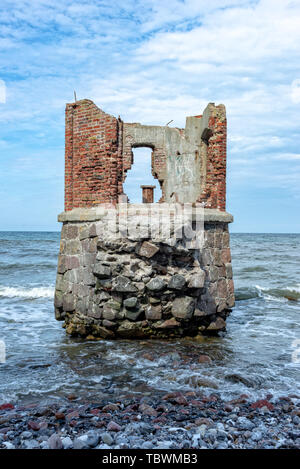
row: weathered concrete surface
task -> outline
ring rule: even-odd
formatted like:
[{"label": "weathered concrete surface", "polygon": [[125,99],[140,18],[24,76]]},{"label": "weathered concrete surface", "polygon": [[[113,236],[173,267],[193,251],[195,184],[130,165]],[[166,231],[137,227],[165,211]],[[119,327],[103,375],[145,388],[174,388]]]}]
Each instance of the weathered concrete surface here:
[{"label": "weathered concrete surface", "polygon": [[[58,215],[58,222],[80,222],[97,221],[103,219],[110,211],[114,211],[115,207],[108,204],[104,204],[93,208],[76,208],[69,211],[65,211]],[[203,212],[204,214],[204,222],[214,222],[233,223],[233,216],[227,212],[213,209],[204,208]],[[152,209],[151,204],[134,204],[135,208],[136,207],[140,206],[141,209]],[[158,205],[164,210],[163,209],[163,204]],[[174,214],[176,209],[174,203]],[[157,203],[153,205],[157,208]]]},{"label": "weathered concrete surface", "polygon": [[[124,160],[124,179],[133,162],[132,147],[148,147],[152,149],[152,174],[159,180],[163,195],[161,201],[169,203],[191,203],[201,200],[206,201],[208,207],[225,210],[226,148],[226,111],[223,105],[216,106],[211,102],[204,111],[203,116],[195,116],[187,117],[185,129],[174,128],[166,126],[150,126],[137,123],[123,123],[123,142],[122,153]],[[213,126],[218,123],[218,140],[210,147],[210,153],[213,147],[213,159],[209,155],[209,141],[214,133]],[[217,175],[218,171],[214,169],[214,164],[221,168],[214,185],[212,183],[212,176]],[[220,127],[219,123],[225,123],[225,128]]]}]

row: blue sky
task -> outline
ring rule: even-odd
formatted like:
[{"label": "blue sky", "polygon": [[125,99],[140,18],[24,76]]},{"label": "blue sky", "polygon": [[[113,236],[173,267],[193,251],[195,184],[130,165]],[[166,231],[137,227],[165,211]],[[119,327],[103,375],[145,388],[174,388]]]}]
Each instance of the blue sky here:
[{"label": "blue sky", "polygon": [[[237,232],[300,232],[300,2],[284,0],[245,1],[241,0],[172,0],[102,0],[0,0],[0,17],[0,230],[58,230],[57,214],[63,210],[64,140],[64,108],[66,102],[72,102],[74,88],[78,98],[90,98],[106,112],[121,116],[124,121],[163,125],[173,118],[172,126],[184,127],[186,116],[200,114],[208,102],[224,103],[227,109],[228,125],[228,153],[227,208],[236,218],[231,230]],[[146,171],[150,172],[149,155],[146,150],[144,166],[140,160],[130,176],[137,187],[146,180]]]}]

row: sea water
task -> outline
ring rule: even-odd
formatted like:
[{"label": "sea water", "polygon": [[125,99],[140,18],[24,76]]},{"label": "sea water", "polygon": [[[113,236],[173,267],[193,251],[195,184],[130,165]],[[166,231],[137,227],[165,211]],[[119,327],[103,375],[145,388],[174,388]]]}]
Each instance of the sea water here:
[{"label": "sea water", "polygon": [[[126,393],[154,393],[158,391],[191,390],[200,390],[206,393],[217,392],[226,399],[243,393],[256,397],[263,397],[269,393],[280,396],[300,393],[300,234],[231,234],[231,242],[236,299],[236,305],[227,321],[227,332],[220,337],[206,337],[197,341],[189,339],[169,341],[132,341],[126,340],[93,342],[67,336],[61,322],[57,322],[54,317],[53,300],[60,235],[56,232],[0,232],[0,343],[5,349],[5,360],[0,361],[0,403],[6,401],[32,401],[61,399],[71,393],[90,399],[95,399],[99,396]],[[208,354],[212,360],[212,364],[200,364],[197,359],[200,354]]]}]

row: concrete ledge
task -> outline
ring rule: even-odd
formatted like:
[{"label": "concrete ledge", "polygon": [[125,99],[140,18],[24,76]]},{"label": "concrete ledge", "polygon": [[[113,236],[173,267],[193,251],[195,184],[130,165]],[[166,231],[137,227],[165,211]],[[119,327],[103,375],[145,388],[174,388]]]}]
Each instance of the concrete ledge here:
[{"label": "concrete ledge", "polygon": [[233,215],[227,212],[218,210],[216,209],[204,209],[204,221],[207,222],[218,222],[231,223],[235,220],[234,219]]},{"label": "concrete ledge", "polygon": [[101,219],[108,213],[108,209],[104,207],[99,207],[95,208],[76,208],[69,211],[62,212],[58,216],[58,222],[83,222],[96,221]]},{"label": "concrete ledge", "polygon": [[[109,214],[109,210],[114,210],[113,206],[106,204],[93,208],[76,208],[70,211],[61,212],[58,216],[58,222],[91,222],[100,220]],[[197,216],[198,221],[201,219],[204,212],[204,221],[207,222],[233,223],[233,216],[227,212],[224,212],[217,209],[198,208],[192,207],[192,214],[194,220]],[[144,204],[128,204],[128,210],[134,210],[139,214],[147,209],[150,210],[154,205],[157,210],[158,206],[162,208],[167,205],[170,213],[175,215],[178,208],[178,204]],[[117,210],[118,206],[116,206]]]}]

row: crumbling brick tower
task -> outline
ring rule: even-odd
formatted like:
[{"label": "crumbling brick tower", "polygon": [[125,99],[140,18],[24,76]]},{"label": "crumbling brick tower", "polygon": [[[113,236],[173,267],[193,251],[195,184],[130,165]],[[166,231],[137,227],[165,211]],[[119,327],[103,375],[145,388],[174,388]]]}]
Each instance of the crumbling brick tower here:
[{"label": "crumbling brick tower", "polygon": [[[226,195],[226,114],[224,105],[209,104],[202,115],[187,117],[185,129],[127,123],[103,112],[91,100],[82,100],[66,105],[65,193],[65,211],[57,218],[63,223],[56,284],[55,301],[56,319],[63,320],[68,334],[103,338],[176,337],[185,335],[212,334],[225,329],[225,320],[234,304],[234,296],[228,226],[234,219],[225,211]],[[153,204],[153,186],[143,186],[143,204],[123,204],[127,197],[123,190],[126,174],[133,164],[133,147],[148,147],[152,149],[152,174],[159,182],[162,192],[159,204]],[[138,232],[130,230],[139,215],[148,228]],[[167,237],[157,236],[162,224],[171,228]],[[182,215],[184,207],[189,207],[190,231],[186,229],[187,219]],[[128,224],[124,229],[124,213]]]}]

